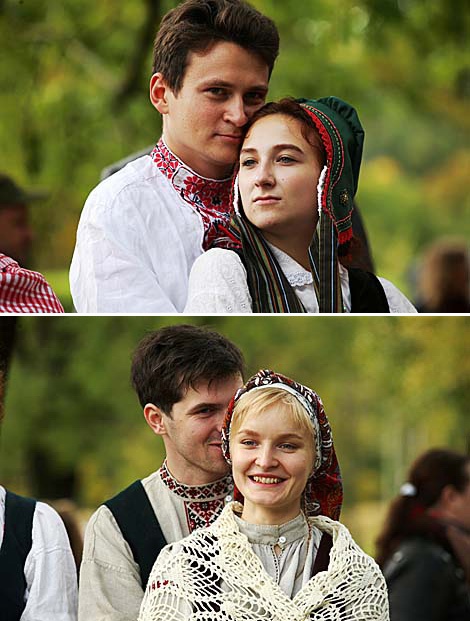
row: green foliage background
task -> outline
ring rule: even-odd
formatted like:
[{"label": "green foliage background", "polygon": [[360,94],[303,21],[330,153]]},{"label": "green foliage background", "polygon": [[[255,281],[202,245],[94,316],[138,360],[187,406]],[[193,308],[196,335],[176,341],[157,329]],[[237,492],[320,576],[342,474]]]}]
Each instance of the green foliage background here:
[{"label": "green foliage background", "polygon": [[[467,410],[470,399],[470,337],[468,317],[349,317],[185,317],[186,322],[214,327],[236,343],[245,354],[249,374],[266,367],[276,369],[314,388],[321,396],[331,422],[345,486],[345,518],[363,544],[370,547],[386,502],[397,493],[411,461],[422,451],[432,446],[447,446],[464,452],[470,449],[470,421]],[[129,381],[130,358],[138,341],[150,330],[182,321],[176,317],[31,317],[19,319],[19,337],[8,380],[0,457],[0,482],[17,491],[42,497],[70,496],[82,506],[92,508],[134,480],[158,468],[163,458],[163,445],[147,426]]]},{"label": "green foliage background", "polygon": [[[334,94],[356,105],[366,130],[366,150],[358,198],[370,235],[378,272],[392,280],[413,297],[409,270],[427,245],[440,235],[470,235],[468,179],[470,168],[469,128],[470,64],[468,53],[470,13],[467,0],[282,0],[253,0],[253,4],[277,22],[282,42],[280,57],[272,78],[270,98],[287,95],[315,97]],[[47,187],[51,195],[46,203],[33,209],[37,232],[36,268],[48,275],[66,306],[70,308],[66,271],[73,251],[76,224],[84,201],[105,166],[156,141],[160,131],[160,119],[147,98],[152,43],[145,39],[145,26],[155,32],[160,16],[177,3],[166,0],[139,0],[117,3],[113,0],[0,0],[0,140],[3,147],[1,167],[27,186]]]}]

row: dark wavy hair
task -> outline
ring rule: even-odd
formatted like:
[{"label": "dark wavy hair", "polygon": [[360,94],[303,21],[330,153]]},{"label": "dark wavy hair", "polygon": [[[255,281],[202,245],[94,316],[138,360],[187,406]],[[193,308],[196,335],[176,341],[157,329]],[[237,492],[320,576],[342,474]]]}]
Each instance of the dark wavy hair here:
[{"label": "dark wavy hair", "polygon": [[170,417],[173,405],[181,400],[189,387],[195,388],[202,382],[209,384],[214,381],[223,380],[239,374],[244,377],[244,360],[242,352],[235,344],[219,333],[205,328],[182,324],[162,328],[147,335],[138,345],[133,356],[131,370],[131,381],[143,408],[148,403],[153,403]]},{"label": "dark wavy hair", "polygon": [[409,471],[407,481],[415,487],[416,493],[412,495],[399,495],[391,503],[382,531],[376,541],[377,550],[376,559],[381,568],[403,540],[414,535],[427,535],[439,537],[435,522],[432,517],[428,515],[427,510],[437,504],[445,487],[450,485],[460,492],[464,491],[470,480],[466,467],[470,462],[470,456],[446,449],[431,449],[416,459]]},{"label": "dark wavy hair", "polygon": [[181,88],[186,70],[189,53],[207,51],[215,42],[224,41],[234,43],[261,58],[266,64],[271,75],[279,50],[279,36],[277,28],[273,21],[242,0],[187,0],[164,15],[154,43],[152,73],[161,72],[171,90],[177,95]]}]

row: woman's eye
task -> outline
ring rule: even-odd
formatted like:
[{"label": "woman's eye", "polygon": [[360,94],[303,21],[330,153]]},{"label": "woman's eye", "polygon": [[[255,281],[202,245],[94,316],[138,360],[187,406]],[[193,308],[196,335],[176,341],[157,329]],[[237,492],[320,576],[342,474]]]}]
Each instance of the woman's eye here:
[{"label": "woman's eye", "polygon": [[256,163],[256,161],[254,159],[250,158],[247,159],[242,161],[241,164],[242,167],[251,167],[255,165]]},{"label": "woman's eye", "polygon": [[242,440],[241,443],[244,446],[249,446],[247,447],[254,446],[256,445],[255,441],[251,440]]},{"label": "woman's eye", "polygon": [[294,445],[289,443],[285,443],[280,446],[281,449],[291,450],[295,450],[297,447]]},{"label": "woman's eye", "polygon": [[282,163],[292,163],[296,161],[295,159],[289,156],[285,155],[278,157],[278,161]]}]

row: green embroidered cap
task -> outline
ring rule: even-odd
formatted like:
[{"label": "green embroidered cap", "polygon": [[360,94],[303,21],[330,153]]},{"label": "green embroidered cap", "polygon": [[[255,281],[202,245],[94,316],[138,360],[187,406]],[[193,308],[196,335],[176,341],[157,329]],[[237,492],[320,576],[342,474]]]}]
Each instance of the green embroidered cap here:
[{"label": "green embroidered cap", "polygon": [[352,236],[352,229],[351,216],[353,208],[353,200],[357,190],[364,140],[364,132],[355,109],[349,104],[338,98],[332,96],[313,100],[303,98],[296,100],[308,113],[318,130],[327,155],[327,168],[321,190],[321,206],[322,212],[327,213],[334,222],[337,233],[338,244],[346,243]]}]

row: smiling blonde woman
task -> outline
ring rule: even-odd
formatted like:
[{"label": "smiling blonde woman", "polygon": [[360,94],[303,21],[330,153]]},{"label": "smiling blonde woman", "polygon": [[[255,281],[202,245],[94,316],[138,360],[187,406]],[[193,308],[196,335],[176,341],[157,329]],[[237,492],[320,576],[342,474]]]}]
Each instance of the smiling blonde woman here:
[{"label": "smiling blonde woman", "polygon": [[385,581],[376,563],[359,548],[346,528],[338,520],[342,502],[342,484],[330,427],[320,399],[314,391],[273,371],[263,370],[254,375],[236,394],[229,406],[223,429],[223,447],[226,458],[232,465],[235,487],[233,502],[229,502],[218,519],[208,528],[195,531],[187,538],[163,549],[152,570],[139,616],[139,621],[268,621],[297,621],[311,619],[323,621],[389,620],[388,603]]}]

